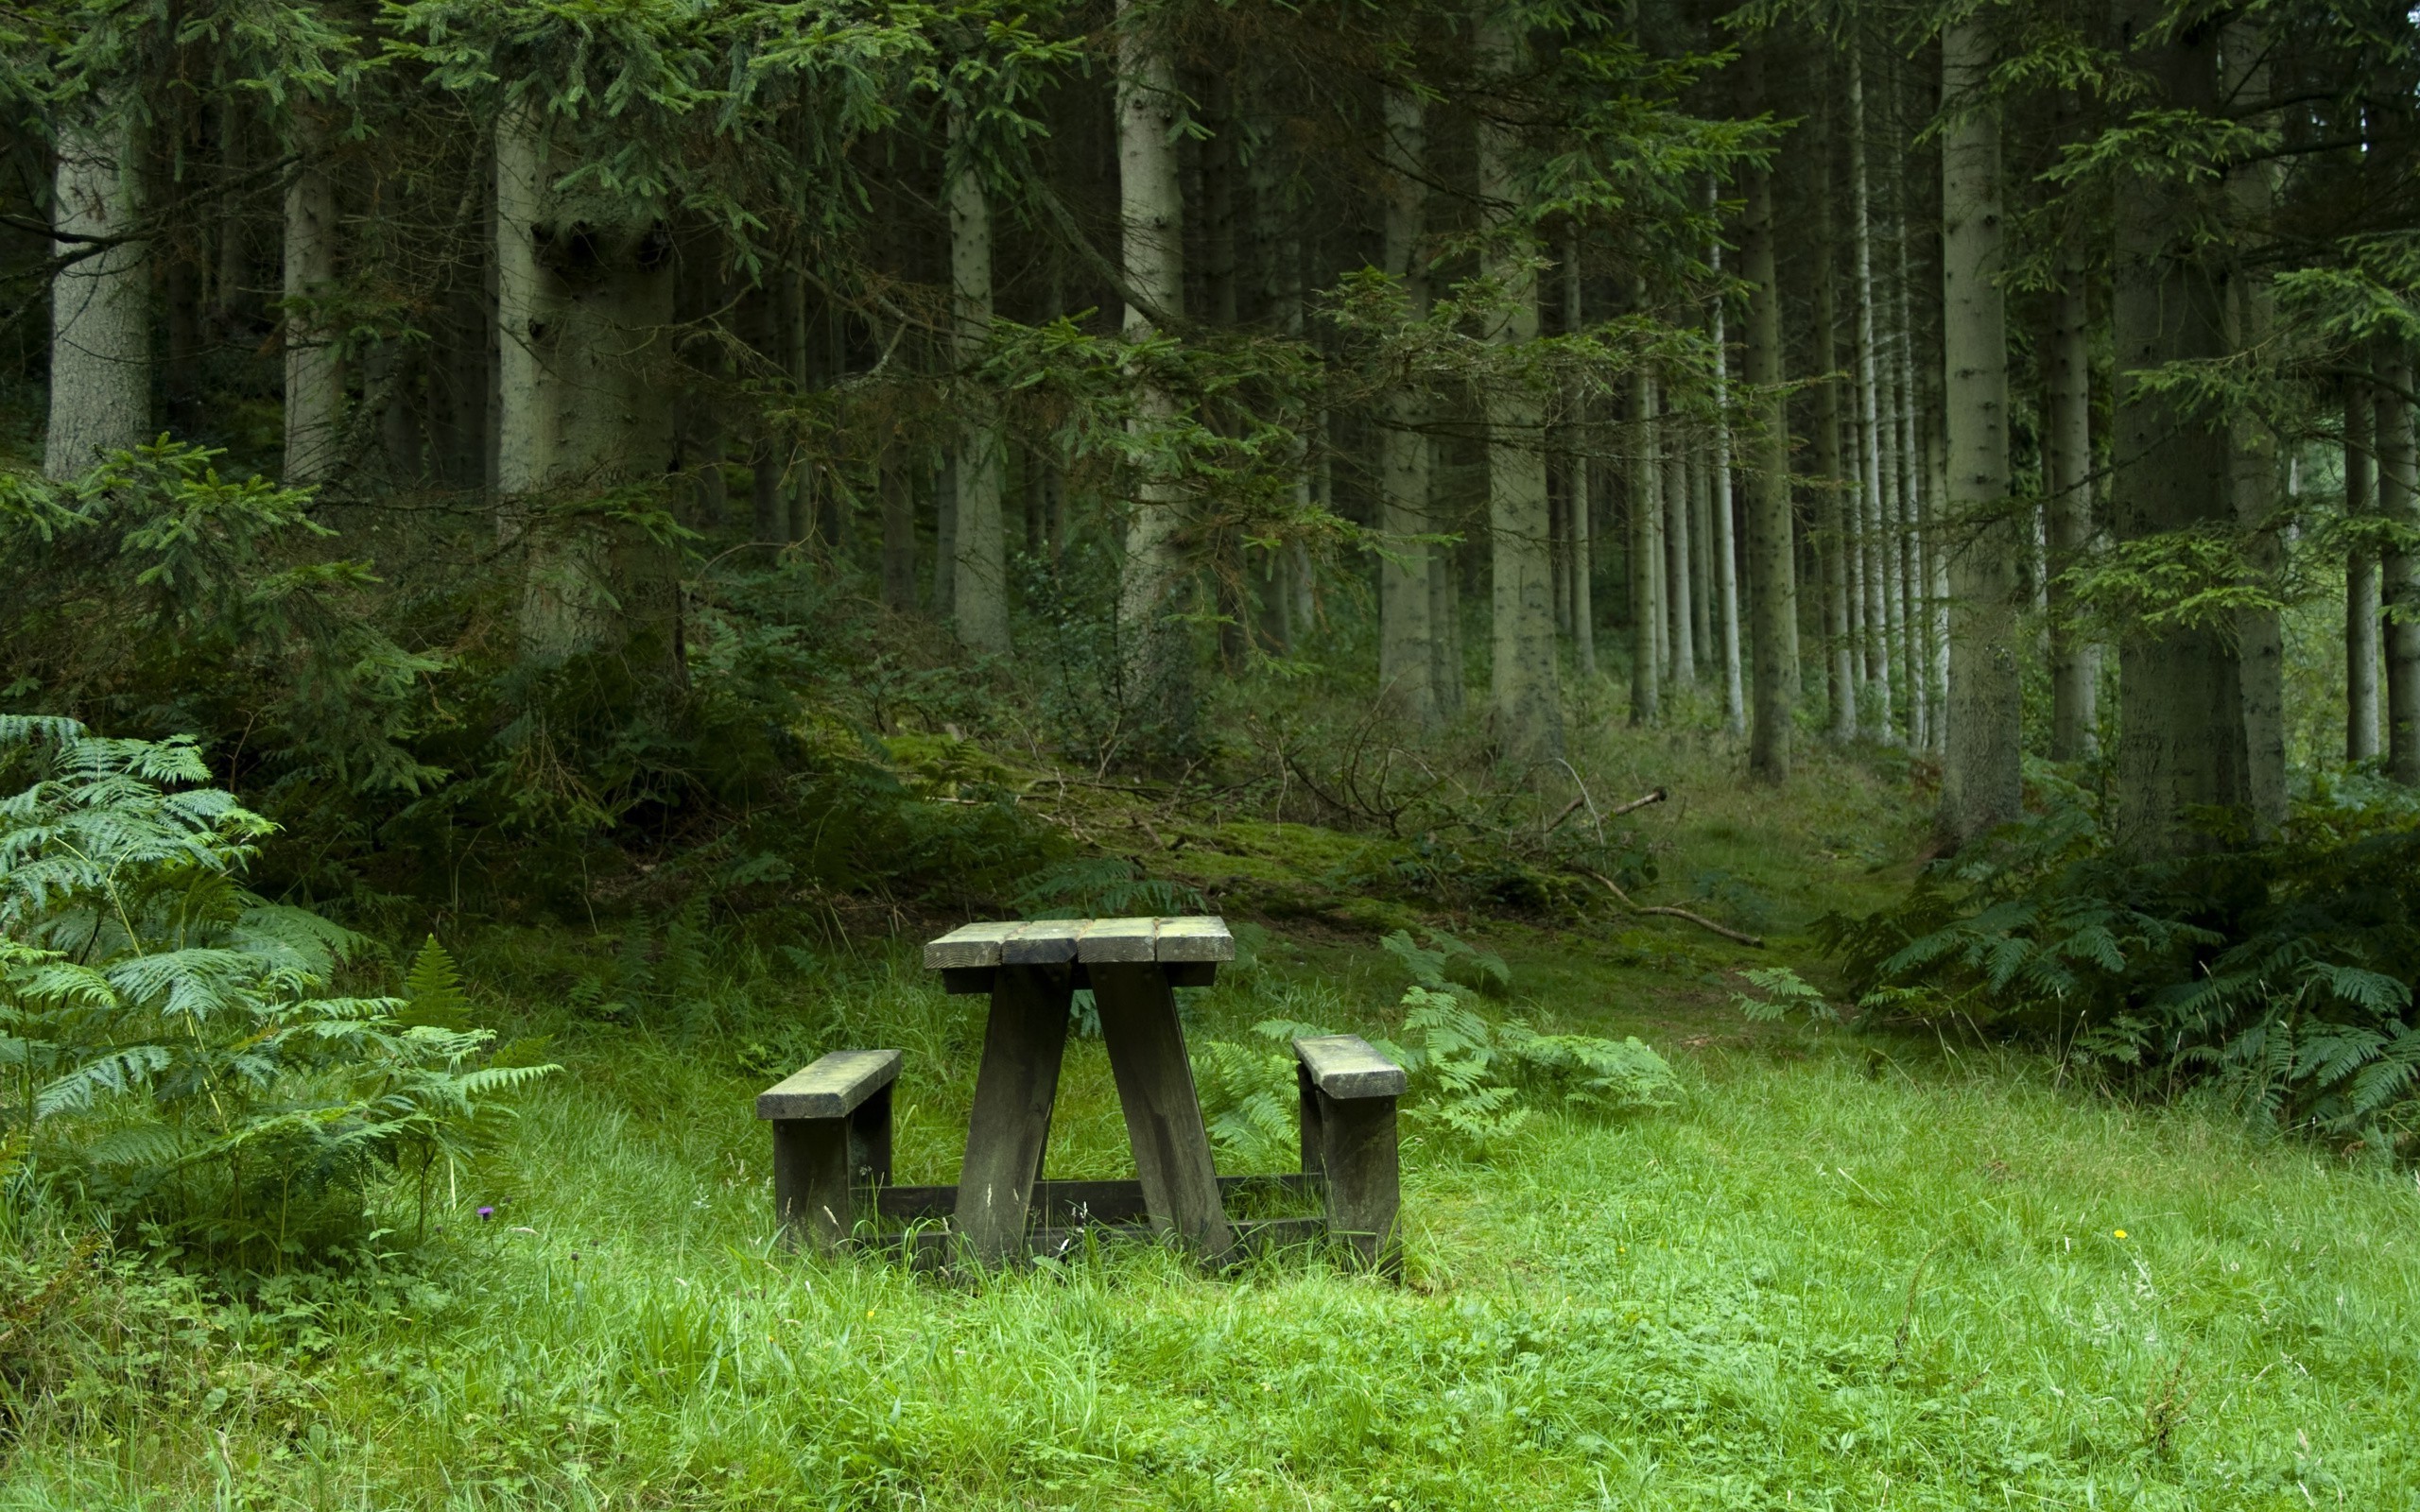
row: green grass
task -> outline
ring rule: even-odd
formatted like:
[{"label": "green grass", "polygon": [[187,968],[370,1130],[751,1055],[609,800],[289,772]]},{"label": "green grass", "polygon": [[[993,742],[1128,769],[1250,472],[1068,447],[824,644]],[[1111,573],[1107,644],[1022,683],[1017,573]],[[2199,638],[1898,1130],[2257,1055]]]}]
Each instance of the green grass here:
[{"label": "green grass", "polygon": [[[802,1258],[774,1245],[751,1042],[788,1057],[850,1042],[902,1046],[900,1180],[950,1179],[972,1078],[980,1006],[885,964],[821,985],[755,979],[673,1031],[587,1025],[561,1040],[571,1072],[537,1097],[493,1166],[458,1177],[427,1251],[392,1285],[267,1293],[246,1308],[95,1286],[32,1340],[9,1340],[4,1507],[2024,1507],[2420,1506],[2420,1188],[2411,1171],[2252,1134],[2218,1109],[2117,1106],[2017,1052],[1749,1026],[1724,1005],[1721,971],[1750,953],[1661,923],[1652,927],[1489,931],[1516,971],[1512,1012],[1656,1042],[1689,1088],[1685,1105],[1651,1115],[1541,1117],[1481,1164],[1414,1135],[1405,1149],[1409,1272],[1400,1286],[1287,1254],[1219,1279],[1136,1246],[1035,1271],[959,1281],[913,1276],[877,1260]],[[1723,793],[1670,816],[1673,867],[1742,877],[1784,930],[1832,900],[1878,900],[1893,883],[1856,843],[1906,847],[1907,815],[1806,812],[1779,843],[1743,823],[1749,799]],[[1323,927],[1271,938],[1261,961],[1192,1005],[1196,1039],[1241,1038],[1267,1014],[1382,1030],[1401,979],[1367,941]],[[1089,1042],[1072,1050],[1051,1148],[1053,1175],[1131,1171],[1104,1058]],[[465,951],[474,977],[534,1002],[565,962],[613,946],[527,935]]]}]

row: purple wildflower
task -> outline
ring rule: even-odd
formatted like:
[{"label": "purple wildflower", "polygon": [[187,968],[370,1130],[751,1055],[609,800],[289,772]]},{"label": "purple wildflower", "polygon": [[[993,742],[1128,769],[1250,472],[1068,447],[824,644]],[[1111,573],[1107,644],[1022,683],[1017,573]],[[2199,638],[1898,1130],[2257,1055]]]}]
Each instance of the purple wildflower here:
[{"label": "purple wildflower", "polygon": [[494,1210],[492,1206],[480,1206],[475,1210],[477,1217],[483,1222],[493,1217]]}]

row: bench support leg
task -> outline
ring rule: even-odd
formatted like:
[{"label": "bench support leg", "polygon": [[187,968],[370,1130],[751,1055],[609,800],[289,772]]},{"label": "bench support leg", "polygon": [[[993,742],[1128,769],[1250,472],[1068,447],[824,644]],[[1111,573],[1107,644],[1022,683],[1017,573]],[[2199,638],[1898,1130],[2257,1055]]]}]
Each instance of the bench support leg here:
[{"label": "bench support leg", "polygon": [[1320,1108],[1321,1096],[1308,1070],[1298,1061],[1295,1066],[1300,1111],[1298,1125],[1302,1172],[1307,1176],[1324,1175],[1323,1139]]},{"label": "bench support leg", "polygon": [[1145,1198],[1153,1224],[1212,1261],[1225,1257],[1234,1241],[1223,1211],[1213,1158],[1187,1057],[1172,991],[1160,966],[1147,963],[1093,963],[1089,972]]},{"label": "bench support leg", "polygon": [[853,1185],[870,1188],[891,1184],[892,1123],[892,1086],[885,1085],[865,1100],[848,1117],[848,1165]]},{"label": "bench support leg", "polygon": [[1328,1225],[1331,1234],[1351,1244],[1365,1263],[1392,1273],[1400,1263],[1396,1227],[1400,1199],[1396,1099],[1389,1096],[1338,1100],[1313,1088],[1305,1101],[1305,1168],[1309,1170],[1309,1147],[1315,1117],[1320,1158],[1326,1178]]},{"label": "bench support leg", "polygon": [[847,1120],[834,1118],[777,1120],[772,1123],[776,1219],[791,1241],[804,1240],[821,1250],[835,1250],[850,1235],[852,1223],[850,1139]]},{"label": "bench support leg", "polygon": [[1002,966],[995,976],[959,1190],[954,1224],[978,1261],[994,1263],[1022,1250],[1032,1186],[1040,1164],[1061,1068],[1071,996],[1070,973],[1063,968]]}]

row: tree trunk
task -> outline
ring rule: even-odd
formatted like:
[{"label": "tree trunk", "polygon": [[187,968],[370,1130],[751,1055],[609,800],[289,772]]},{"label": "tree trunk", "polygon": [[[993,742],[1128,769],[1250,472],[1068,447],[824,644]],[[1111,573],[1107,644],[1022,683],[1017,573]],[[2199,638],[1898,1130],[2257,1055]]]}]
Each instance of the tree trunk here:
[{"label": "tree trunk", "polygon": [[[1428,554],[1432,660],[1430,679],[1441,720],[1459,716],[1465,708],[1464,660],[1461,634],[1461,605],[1460,574],[1454,547],[1438,547]],[[1432,480],[1437,473],[1436,442],[1432,438],[1428,450],[1428,465]],[[1432,525],[1443,530],[1460,522],[1432,519]]]},{"label": "tree trunk", "polygon": [[[2144,387],[2136,375],[2179,360],[2217,361],[2226,355],[2224,279],[2195,239],[2204,211],[2196,188],[2169,178],[2165,168],[2122,177],[2116,195],[2112,320],[2116,360],[2113,511],[2119,539],[2130,542],[2194,529],[2232,530],[2226,426],[2179,397]],[[2151,626],[2138,619],[2124,627],[2120,637],[2120,736],[2117,763],[2118,845],[2135,857],[2169,856],[2206,849],[2213,838],[2194,816],[2208,810],[2244,811],[2249,799],[2237,655],[2229,625]],[[2215,34],[2206,27],[2172,30],[2163,0],[2116,0],[2112,17],[2150,86],[2138,108],[2220,114]]]},{"label": "tree trunk", "polygon": [[[1407,384],[1391,390],[1385,401],[1380,444],[1381,531],[1390,542],[1379,561],[1379,677],[1384,695],[1402,716],[1423,728],[1434,727],[1439,709],[1432,683],[1436,659],[1431,616],[1433,547],[1408,543],[1409,537],[1436,533],[1429,520],[1430,444],[1423,398]],[[1425,109],[1419,97],[1409,90],[1388,89],[1384,96],[1389,170],[1384,184],[1384,271],[1403,282],[1408,314],[1417,320],[1428,312],[1428,284],[1425,235],[1426,163]]]},{"label": "tree trunk", "polygon": [[1689,559],[1692,617],[1691,637],[1702,675],[1718,676],[1719,648],[1714,606],[1715,602],[1711,492],[1714,459],[1703,437],[1693,437],[1687,454],[1689,464],[1685,500],[1689,524]]},{"label": "tree trunk", "polygon": [[[51,478],[74,477],[109,454],[150,441],[149,272],[144,244],[126,241],[62,267],[53,278],[49,407],[43,471]],[[62,121],[58,133],[54,220],[60,230],[80,239],[125,234],[143,214],[132,125],[106,112],[100,119]],[[86,252],[90,244],[78,238],[54,242],[53,254],[63,257]]]},{"label": "tree trunk", "polygon": [[1668,408],[1661,424],[1665,558],[1663,587],[1667,610],[1667,679],[1675,689],[1693,688],[1697,678],[1695,631],[1696,614],[1692,599],[1694,566],[1691,538],[1691,449],[1683,425],[1674,424]]},{"label": "tree trunk", "polygon": [[[1182,104],[1172,58],[1162,39],[1152,33],[1150,10],[1137,0],[1118,0],[1116,97],[1123,274],[1135,301],[1126,306],[1122,327],[1127,341],[1140,343],[1156,335],[1159,320],[1184,318],[1183,207],[1176,133]],[[1184,639],[1174,616],[1182,610],[1183,561],[1179,540],[1183,493],[1173,478],[1148,473],[1139,486],[1125,537],[1126,556],[1121,576],[1117,619],[1128,648],[1129,681],[1138,696],[1172,713],[1182,711]],[[1138,372],[1132,432],[1142,445],[1173,424],[1178,415],[1174,395]]]},{"label": "tree trunk", "polygon": [[[1576,383],[1567,402],[1567,480],[1565,505],[1566,573],[1569,620],[1576,673],[1585,685],[1597,677],[1593,599],[1594,541],[1590,455],[1592,444],[1587,396]],[[1586,325],[1582,240],[1574,230],[1566,238],[1563,261],[1564,330],[1566,335],[1578,335]]]},{"label": "tree trunk", "polygon": [[[1489,528],[1492,573],[1491,694],[1497,747],[1506,758],[1524,765],[1560,754],[1563,745],[1558,668],[1551,603],[1543,397],[1522,377],[1508,377],[1491,383],[1484,397],[1489,472]],[[1503,347],[1518,347],[1537,338],[1539,318],[1534,233],[1507,225],[1483,254],[1484,270],[1507,303],[1492,319],[1487,338]],[[1516,168],[1517,136],[1510,125],[1484,120],[1478,133],[1478,189],[1482,203],[1521,215],[1530,197]],[[1512,19],[1492,16],[1478,25],[1476,52],[1481,74],[1501,78],[1520,69],[1527,50]]]},{"label": "tree trunk", "polygon": [[[1741,239],[1742,271],[1749,289],[1742,369],[1755,406],[1747,422],[1747,528],[1751,651],[1754,668],[1754,704],[1749,762],[1751,777],[1768,783],[1786,782],[1790,775],[1791,733],[1799,691],[1795,524],[1791,507],[1787,409],[1780,391],[1786,365],[1771,174],[1752,168],[1745,177]],[[1753,51],[1747,60],[1752,109],[1766,105],[1763,55]],[[1737,687],[1736,659],[1730,677]]]},{"label": "tree trunk", "polygon": [[[2383,553],[2383,586],[2387,772],[2398,782],[2420,785],[2420,553],[2392,545]],[[2374,389],[2377,490],[2379,515],[2409,529],[2420,528],[2420,491],[2415,490],[2412,414],[2403,396],[2412,389],[2412,364],[2409,349],[2391,337],[2381,340],[2375,368],[2379,382]]]},{"label": "tree trunk", "polygon": [[[1716,300],[1711,312],[1711,333],[1717,357],[1713,434],[1709,450],[1709,513],[1714,531],[1710,548],[1716,598],[1714,617],[1720,665],[1725,731],[1737,736],[1746,730],[1732,472],[1733,439],[1729,419],[1728,342],[1722,301]],[[1720,268],[1719,242],[1713,251],[1716,268]]]},{"label": "tree trunk", "polygon": [[1660,445],[1657,386],[1653,369],[1642,363],[1634,372],[1633,394],[1634,456],[1628,489],[1630,588],[1632,630],[1630,722],[1635,725],[1652,724],[1660,715],[1664,610],[1661,591],[1663,559],[1663,463]]},{"label": "tree trunk", "polygon": [[991,389],[975,372],[990,338],[994,309],[992,221],[986,192],[974,166],[962,160],[951,177],[948,194],[956,353],[962,396],[955,467],[953,613],[959,640],[979,655],[1005,656],[1010,651],[1005,527],[1003,522],[1004,461],[1000,431]]},{"label": "tree trunk", "polygon": [[337,176],[328,159],[328,131],[307,102],[298,101],[290,148],[301,161],[284,198],[285,481],[297,486],[321,482],[336,469],[343,438],[345,392],[339,334],[328,313],[337,274],[338,198]]},{"label": "tree trunk", "polygon": [[1918,405],[1914,354],[1917,336],[1910,290],[1914,270],[1909,253],[1905,218],[1894,221],[1893,242],[1898,263],[1894,305],[1899,336],[1895,345],[1894,410],[1897,434],[1901,545],[1900,560],[1910,742],[1917,749],[1930,748],[1934,711],[1931,706],[1928,669],[1932,663],[1925,555],[1927,547],[1917,418]]},{"label": "tree trunk", "polygon": [[1865,705],[1860,711],[1862,731],[1881,741],[1893,738],[1894,704],[1889,620],[1892,596],[1883,557],[1891,547],[1883,529],[1885,480],[1877,387],[1876,316],[1872,263],[1871,207],[1860,41],[1851,40],[1849,94],[1851,112],[1850,156],[1858,325],[1857,339],[1860,492],[1859,504],[1862,571]]},{"label": "tree trunk", "polygon": [[2052,711],[2051,757],[2064,763],[2083,760],[2097,754],[2100,647],[2074,621],[2071,592],[2059,579],[2088,552],[2094,531],[2091,434],[2090,358],[2084,252],[2080,237],[2072,232],[2062,241],[2044,363],[2048,383],[2043,445],[2048,500],[2049,560],[2049,631]]},{"label": "tree trunk", "polygon": [[1859,667],[1852,632],[1851,590],[1855,554],[1851,498],[1842,457],[1843,422],[1838,343],[1838,244],[1835,208],[1837,182],[1828,68],[1816,79],[1818,96],[1808,154],[1817,163],[1814,295],[1815,363],[1822,381],[1816,390],[1816,520],[1820,552],[1827,685],[1828,732],[1833,740],[1845,743],[1856,736]]},{"label": "tree trunk", "polygon": [[1996,108],[1979,95],[1993,62],[1994,44],[1982,20],[1970,17],[1948,26],[1943,42],[1944,100],[1953,116],[1943,146],[1944,265],[1944,352],[1949,485],[1946,526],[1951,601],[1947,726],[1938,833],[1952,847],[1962,845],[2021,814],[2021,695],[2016,641],[2021,542],[2010,509],[2007,348],[2002,270],[2001,140]]},{"label": "tree trunk", "polygon": [[[2275,609],[2251,608],[2236,612],[2251,817],[2256,839],[2272,839],[2288,817],[2288,786],[2285,747],[2284,654],[2281,617]],[[2268,343],[2273,322],[2274,294],[2261,251],[2274,203],[2274,160],[2238,164],[2228,175],[2228,189],[2238,230],[2230,245],[2234,351],[2256,352]],[[2277,507],[2279,459],[2273,435],[2265,420],[2244,415],[2231,426],[2231,479],[2236,524],[2244,534],[2246,556],[2273,593],[2284,590],[2285,550]],[[2272,94],[2265,29],[2259,23],[2238,15],[2222,30],[2225,99],[2263,101]],[[2256,129],[2274,129],[2274,116],[2266,112],[2243,123]]]},{"label": "tree trunk", "polygon": [[1896,741],[1903,732],[1911,733],[1918,674],[1912,654],[1908,610],[1909,585],[1906,575],[1905,475],[1897,424],[1901,403],[1889,293],[1877,286],[1877,333],[1876,398],[1877,406],[1879,530],[1886,662],[1896,672],[1892,689],[1900,700],[1886,708],[1886,738]]},{"label": "tree trunk", "polygon": [[[2346,564],[2344,646],[2346,659],[2346,759],[2349,764],[2374,760],[2379,753],[2380,584],[2377,563],[2366,548],[2357,543],[2348,550]],[[2348,379],[2343,389],[2343,514],[2350,521],[2371,514],[2374,502],[2374,401],[2368,385]]]},{"label": "tree trunk", "polygon": [[[810,334],[813,304],[804,267],[793,269],[785,283],[785,368],[796,393],[804,398],[817,387]],[[812,542],[817,535],[816,516],[818,471],[807,447],[794,443],[791,485],[785,539],[793,543]]]},{"label": "tree trunk", "polygon": [[607,648],[662,661],[670,675],[679,676],[678,602],[671,563],[661,547],[596,512],[566,507],[565,497],[663,477],[673,458],[672,417],[648,361],[657,334],[672,321],[673,293],[668,237],[660,222],[639,218],[605,225],[584,222],[579,235],[556,234],[548,188],[555,176],[544,128],[533,110],[521,109],[497,123],[495,222],[499,320],[498,488],[508,502],[499,523],[527,538],[528,555],[521,618],[524,653],[539,662]]},{"label": "tree trunk", "polygon": [[1945,758],[1952,710],[1948,690],[1951,679],[1951,590],[1948,560],[1939,512],[1949,497],[1945,384],[1938,360],[1927,362],[1926,469],[1928,500],[1940,501],[1927,524],[1925,557],[1930,600],[1931,635],[1934,662],[1927,673],[1939,694],[1932,731],[1934,755]]}]

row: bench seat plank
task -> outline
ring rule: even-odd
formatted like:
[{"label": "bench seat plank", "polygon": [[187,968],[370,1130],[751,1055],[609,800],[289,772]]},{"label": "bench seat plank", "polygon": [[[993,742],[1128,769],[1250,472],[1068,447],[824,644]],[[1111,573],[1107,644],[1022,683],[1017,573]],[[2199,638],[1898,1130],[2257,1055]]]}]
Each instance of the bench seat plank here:
[{"label": "bench seat plank", "polygon": [[757,1096],[756,1117],[767,1120],[836,1119],[847,1116],[878,1091],[891,1084],[899,1074],[903,1054],[896,1049],[833,1051]]},{"label": "bench seat plank", "polygon": [[1401,1096],[1407,1085],[1406,1072],[1357,1035],[1333,1035],[1298,1038],[1293,1042],[1297,1057],[1318,1089],[1336,1100]]}]

